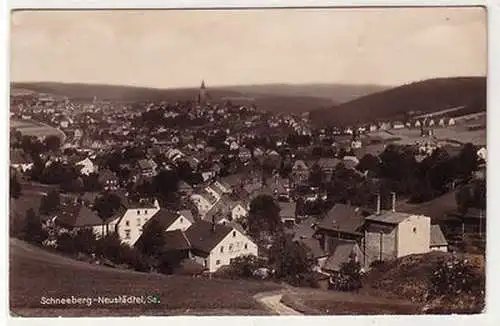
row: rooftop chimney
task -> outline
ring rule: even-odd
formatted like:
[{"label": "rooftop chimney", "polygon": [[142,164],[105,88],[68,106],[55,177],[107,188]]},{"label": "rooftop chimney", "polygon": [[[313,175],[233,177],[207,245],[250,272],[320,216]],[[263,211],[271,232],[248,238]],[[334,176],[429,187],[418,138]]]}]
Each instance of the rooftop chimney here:
[{"label": "rooftop chimney", "polygon": [[396,212],[396,193],[394,192],[390,193],[392,194],[392,211],[395,212]]},{"label": "rooftop chimney", "polygon": [[376,215],[380,215],[381,211],[381,201],[380,194],[377,194],[376,212]]}]

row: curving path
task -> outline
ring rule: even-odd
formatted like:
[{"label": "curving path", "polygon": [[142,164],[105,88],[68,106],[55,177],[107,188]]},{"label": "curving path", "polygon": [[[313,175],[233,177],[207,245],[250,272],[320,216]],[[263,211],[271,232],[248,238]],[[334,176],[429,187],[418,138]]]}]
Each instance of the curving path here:
[{"label": "curving path", "polygon": [[260,293],[262,294],[257,294],[254,298],[268,309],[272,311],[278,315],[284,315],[288,316],[293,315],[303,315],[303,314],[281,303],[282,293]]}]

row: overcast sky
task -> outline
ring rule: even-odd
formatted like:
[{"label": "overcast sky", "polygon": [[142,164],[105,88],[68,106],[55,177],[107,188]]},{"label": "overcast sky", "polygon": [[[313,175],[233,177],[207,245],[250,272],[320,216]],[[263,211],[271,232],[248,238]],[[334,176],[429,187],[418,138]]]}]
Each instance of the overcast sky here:
[{"label": "overcast sky", "polygon": [[11,81],[48,81],[147,86],[160,88],[177,87],[197,87],[203,78],[208,86],[219,85],[278,83],[330,83],[395,85],[435,77],[462,76],[484,76],[486,72],[486,14],[481,8],[463,8],[345,9],[307,9],[219,11],[169,10],[142,11],[22,11],[13,13],[11,28]]}]

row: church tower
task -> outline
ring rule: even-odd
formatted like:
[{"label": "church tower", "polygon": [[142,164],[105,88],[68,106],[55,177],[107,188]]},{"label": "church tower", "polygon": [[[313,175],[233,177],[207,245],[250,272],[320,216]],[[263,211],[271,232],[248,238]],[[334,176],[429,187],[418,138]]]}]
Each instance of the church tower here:
[{"label": "church tower", "polygon": [[209,96],[207,92],[204,80],[202,80],[201,84],[197,98],[197,103],[201,105],[202,105],[206,104],[208,99],[209,99]]}]

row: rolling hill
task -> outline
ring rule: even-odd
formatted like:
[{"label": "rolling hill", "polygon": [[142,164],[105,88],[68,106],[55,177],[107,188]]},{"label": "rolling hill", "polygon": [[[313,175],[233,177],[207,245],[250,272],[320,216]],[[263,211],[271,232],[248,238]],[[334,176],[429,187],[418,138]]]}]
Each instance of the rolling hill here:
[{"label": "rolling hill", "polygon": [[[214,101],[220,101],[229,100],[236,104],[254,103],[257,107],[273,112],[298,113],[331,107],[340,103],[352,100],[371,93],[385,89],[384,87],[372,85],[313,84],[294,85],[288,84],[265,84],[263,85],[251,85],[208,87],[209,94]],[[198,92],[198,88],[161,89],[125,86],[90,84],[73,84],[46,82],[11,83],[12,94],[29,94],[29,92],[46,93],[58,96],[66,96],[76,101],[84,101],[91,100],[95,96],[99,99],[128,102],[132,101],[155,100],[182,101],[193,100]]]},{"label": "rolling hill", "polygon": [[[35,83],[11,83],[12,90],[21,89],[25,91],[33,91],[39,93],[45,93],[57,96],[66,96],[75,101],[85,101],[93,99],[95,95],[99,99],[105,100],[129,102],[151,100],[186,101],[195,99],[198,92],[198,88],[160,89],[139,87],[107,85],[87,84],[73,84],[42,82]],[[299,113],[332,106],[340,102],[333,102],[328,98],[303,95],[262,93],[243,91],[215,87],[207,89],[214,102],[218,102],[228,100],[236,104],[254,104],[258,107],[273,112]]]},{"label": "rolling hill", "polygon": [[334,125],[338,126],[375,121],[383,119],[403,119],[410,114],[418,114],[429,113],[463,106],[460,110],[449,111],[448,116],[460,116],[465,114],[474,113],[486,110],[486,77],[456,77],[449,78],[430,79],[409,84],[383,91],[361,97],[352,101],[328,108],[311,112],[311,118],[314,124],[319,126]]}]

